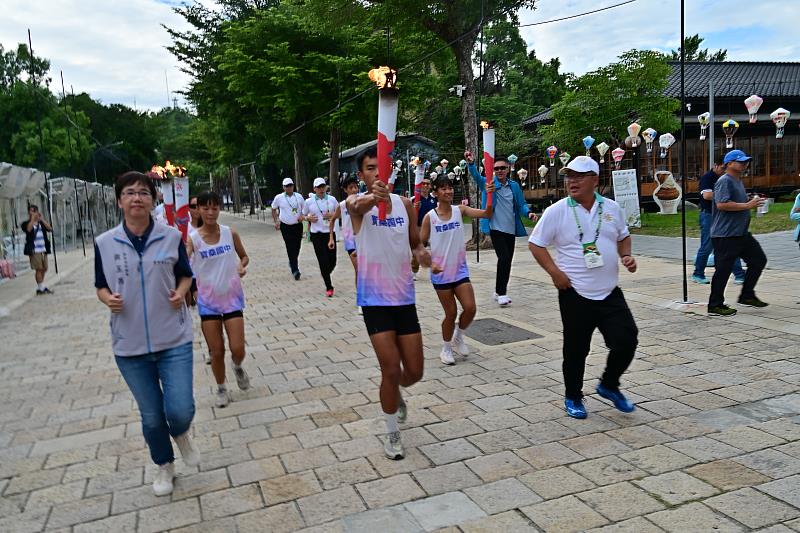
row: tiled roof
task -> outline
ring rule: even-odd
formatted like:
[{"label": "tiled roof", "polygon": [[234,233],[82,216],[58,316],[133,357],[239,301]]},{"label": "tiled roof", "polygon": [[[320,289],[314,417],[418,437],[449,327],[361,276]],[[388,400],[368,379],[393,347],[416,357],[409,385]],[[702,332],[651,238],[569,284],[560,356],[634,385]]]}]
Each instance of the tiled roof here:
[{"label": "tiled roof", "polygon": [[542,122],[548,121],[552,119],[552,109],[548,108],[528,118],[523,121],[523,126],[530,126],[535,125]]},{"label": "tiled roof", "polygon": [[[800,62],[752,62],[726,61],[724,62],[685,62],[685,93],[687,98],[695,98],[708,97],[709,80],[714,82],[714,92],[716,97],[736,97],[745,98],[755,93],[763,97],[800,96]],[[680,97],[680,63],[671,61],[670,66],[669,85],[665,92],[667,96]]]}]

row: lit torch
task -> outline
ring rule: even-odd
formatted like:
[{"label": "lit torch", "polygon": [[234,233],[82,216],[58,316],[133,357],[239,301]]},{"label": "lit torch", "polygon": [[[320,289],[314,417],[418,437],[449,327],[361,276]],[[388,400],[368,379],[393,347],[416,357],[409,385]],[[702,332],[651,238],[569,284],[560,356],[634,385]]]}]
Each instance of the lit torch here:
[{"label": "lit torch", "polygon": [[[483,129],[483,154],[484,172],[487,179],[488,180],[490,176],[493,176],[494,169],[495,149],[495,128],[487,121],[481,121],[480,125]],[[493,193],[487,194],[487,200],[486,207],[491,206],[493,202]]]},{"label": "lit torch", "polygon": [[[395,146],[398,106],[397,71],[387,66],[383,66],[369,71],[369,78],[378,85],[379,93],[377,150],[378,154],[378,179],[388,184],[392,169],[392,160],[391,155]],[[386,202],[381,202],[378,206],[380,220],[386,220]]]}]

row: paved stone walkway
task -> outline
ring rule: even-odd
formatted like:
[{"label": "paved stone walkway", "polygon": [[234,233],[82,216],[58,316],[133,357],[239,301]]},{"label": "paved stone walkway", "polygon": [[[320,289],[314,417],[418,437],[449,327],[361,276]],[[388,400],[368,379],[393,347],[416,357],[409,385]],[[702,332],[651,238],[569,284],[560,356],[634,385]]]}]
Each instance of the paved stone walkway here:
[{"label": "paved stone walkway", "polygon": [[[680,295],[680,273],[673,261],[643,258],[639,274],[623,276],[623,286],[641,330],[639,353],[623,384],[640,408],[630,415],[621,414],[592,394],[587,398],[588,420],[566,419],[561,403],[560,323],[554,290],[520,241],[509,292],[514,306],[500,310],[491,300],[495,257],[489,251],[472,270],[481,317],[494,317],[543,335],[535,340],[493,347],[471,342],[474,354],[450,368],[438,363],[440,309],[426,275],[416,285],[427,356],[425,379],[406,393],[411,412],[404,436],[408,457],[398,463],[383,458],[380,439],[383,423],[377,398],[378,369],[354,301],[352,269],[342,254],[334,278],[337,296],[327,301],[310,246],[303,244],[301,282],[290,279],[281,238],[268,224],[234,219],[254,260],[246,279],[248,356],[246,362],[254,387],[246,393],[234,391],[234,403],[223,409],[213,409],[211,370],[203,364],[201,334],[195,336],[196,441],[204,456],[199,470],[177,463],[179,475],[173,495],[155,498],[150,485],[153,473],[132,399],[110,356],[107,312],[93,295],[91,261],[60,283],[55,297],[32,299],[0,322],[0,379],[0,531],[296,531],[354,532],[623,531],[800,531],[800,273],[769,269],[760,286],[760,296],[773,305],[762,311],[744,309],[730,319],[705,317],[700,306],[681,312],[670,307]],[[596,336],[585,391],[592,391],[603,364],[603,340]],[[708,288],[692,285],[692,298],[704,301]]]}]

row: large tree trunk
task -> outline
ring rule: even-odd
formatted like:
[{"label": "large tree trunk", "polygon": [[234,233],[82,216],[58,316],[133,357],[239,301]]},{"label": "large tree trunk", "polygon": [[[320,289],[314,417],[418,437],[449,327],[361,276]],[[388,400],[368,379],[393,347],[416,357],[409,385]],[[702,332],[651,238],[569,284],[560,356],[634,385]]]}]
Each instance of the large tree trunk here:
[{"label": "large tree trunk", "polygon": [[306,152],[305,140],[301,133],[294,135],[293,140],[294,164],[296,189],[304,196],[313,190],[312,181],[307,172],[306,165]]},{"label": "large tree trunk", "polygon": [[339,197],[341,194],[339,180],[339,154],[341,142],[341,131],[337,126],[332,126],[330,132],[330,137],[329,141],[330,151],[329,171],[328,178],[331,194],[338,199],[344,199]]},{"label": "large tree trunk", "polygon": [[[478,140],[476,105],[475,80],[472,65],[472,54],[475,43],[475,38],[465,38],[453,44],[452,49],[456,57],[459,75],[459,83],[465,87],[461,100],[462,108],[462,120],[464,131],[465,146],[467,150],[471,151],[475,157],[476,163],[480,160]],[[473,220],[472,227],[473,238],[468,244],[468,249],[473,249],[479,241],[482,249],[492,247],[487,237],[481,237],[477,220]],[[470,205],[480,207],[480,198],[476,187],[470,187],[472,179],[466,171],[463,177],[467,196],[470,200]]]}]

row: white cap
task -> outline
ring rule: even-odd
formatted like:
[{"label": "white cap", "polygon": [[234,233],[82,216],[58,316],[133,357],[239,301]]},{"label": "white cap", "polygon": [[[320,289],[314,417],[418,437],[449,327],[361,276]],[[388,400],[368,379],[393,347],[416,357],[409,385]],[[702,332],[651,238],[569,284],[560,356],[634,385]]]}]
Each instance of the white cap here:
[{"label": "white cap", "polygon": [[318,187],[327,185],[326,184],[326,182],[324,178],[319,177],[315,179],[313,183],[313,187]]},{"label": "white cap", "polygon": [[599,165],[595,160],[588,156],[578,156],[574,158],[567,164],[566,169],[581,173],[591,172],[599,176]]},{"label": "white cap", "polygon": [[282,181],[282,185],[284,186],[293,185],[293,181],[292,179],[287,177]]}]

